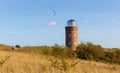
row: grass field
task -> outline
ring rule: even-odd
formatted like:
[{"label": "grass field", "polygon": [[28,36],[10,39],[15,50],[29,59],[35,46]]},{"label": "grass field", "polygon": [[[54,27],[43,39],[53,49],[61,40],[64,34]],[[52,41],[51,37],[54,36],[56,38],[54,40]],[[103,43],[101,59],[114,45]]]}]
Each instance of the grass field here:
[{"label": "grass field", "polygon": [[[29,53],[25,53],[13,51],[4,51],[0,50],[0,73],[120,73],[120,66],[118,65],[111,64],[107,64],[99,62],[87,61],[79,59],[72,60],[70,59],[64,59],[64,61],[58,58],[54,58],[56,57],[41,54]],[[79,62],[73,67],[71,66],[74,61]]]}]

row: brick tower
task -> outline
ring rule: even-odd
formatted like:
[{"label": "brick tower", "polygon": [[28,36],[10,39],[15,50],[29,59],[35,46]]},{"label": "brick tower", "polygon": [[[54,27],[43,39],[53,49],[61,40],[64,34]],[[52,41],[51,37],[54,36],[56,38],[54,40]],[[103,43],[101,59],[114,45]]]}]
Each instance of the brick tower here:
[{"label": "brick tower", "polygon": [[76,26],[76,21],[72,19],[67,22],[67,26],[65,27],[66,35],[66,46],[70,48],[72,51],[76,51],[76,48],[78,44],[78,26]]}]

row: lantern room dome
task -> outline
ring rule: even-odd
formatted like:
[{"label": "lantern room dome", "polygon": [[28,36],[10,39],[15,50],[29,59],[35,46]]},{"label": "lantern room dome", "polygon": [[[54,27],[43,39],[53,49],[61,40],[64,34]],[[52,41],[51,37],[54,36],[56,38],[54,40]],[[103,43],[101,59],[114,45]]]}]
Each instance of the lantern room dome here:
[{"label": "lantern room dome", "polygon": [[71,19],[67,21],[67,26],[76,26],[76,21],[73,19]]}]

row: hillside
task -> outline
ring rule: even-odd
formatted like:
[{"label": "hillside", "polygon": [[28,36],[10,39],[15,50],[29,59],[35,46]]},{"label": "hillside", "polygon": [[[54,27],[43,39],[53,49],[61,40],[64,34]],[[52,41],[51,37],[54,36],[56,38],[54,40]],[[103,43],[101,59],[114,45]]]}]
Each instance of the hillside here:
[{"label": "hillside", "polygon": [[71,51],[70,49],[64,46],[57,45],[57,44],[54,46],[30,46],[20,47],[18,44],[17,46],[19,46],[17,49],[11,49],[15,46],[10,46],[1,44],[0,47],[0,73],[120,73],[120,49],[116,48],[111,49],[107,48],[104,48],[99,45],[95,45],[89,42],[90,43],[82,43],[78,45],[77,50],[76,52]]},{"label": "hillside", "polygon": [[8,45],[2,44],[0,44],[0,50],[3,49],[1,50],[6,49],[11,49],[13,47]]},{"label": "hillside", "polygon": [[[100,63],[102,62],[87,61],[79,59],[72,60],[70,59],[64,59],[67,65],[63,64],[61,59],[59,58],[54,58],[56,57],[41,54],[29,53],[24,53],[12,51],[11,52],[9,51],[0,51],[0,73],[67,73],[65,72],[70,73],[120,73],[120,66],[118,65],[110,64]],[[67,67],[70,65],[75,61],[79,61],[79,63],[78,63],[73,67]]]}]

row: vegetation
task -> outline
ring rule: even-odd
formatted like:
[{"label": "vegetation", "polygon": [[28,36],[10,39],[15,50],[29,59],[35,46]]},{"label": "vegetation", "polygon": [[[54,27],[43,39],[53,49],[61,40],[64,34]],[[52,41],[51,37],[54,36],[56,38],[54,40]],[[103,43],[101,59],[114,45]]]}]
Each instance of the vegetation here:
[{"label": "vegetation", "polygon": [[0,65],[2,65],[8,60],[10,56],[6,56],[4,59],[0,59]]},{"label": "vegetation", "polygon": [[120,49],[116,48],[104,48],[100,46],[102,45],[96,45],[90,42],[86,42],[88,43],[80,43],[77,48],[77,51],[75,52],[71,51],[69,48],[62,46],[56,44],[55,46],[32,46],[32,47],[30,46],[26,46],[18,50],[15,51],[20,52],[31,53],[40,54],[49,55],[53,56],[57,58],[74,58],[72,57],[76,58],[88,60],[99,61],[107,63],[120,64]]},{"label": "vegetation", "polygon": [[[57,58],[52,56],[40,54],[30,53],[11,51],[4,51],[0,50],[0,60],[3,60],[6,62],[3,63],[3,61],[2,62],[2,64],[0,66],[0,73],[119,73],[120,71],[120,66],[118,65],[111,64],[107,64],[99,62],[90,61],[78,59],[74,59],[74,60],[69,58],[65,59],[64,57],[63,61],[61,58]],[[8,57],[9,55],[9,59]]]},{"label": "vegetation", "polygon": [[[101,45],[96,45],[90,42],[86,42],[88,43],[80,43],[77,48],[77,51],[74,52],[72,51],[67,47],[62,46],[55,44],[57,45],[51,46],[28,46],[22,47],[18,49],[13,51],[11,46],[7,46],[7,49],[6,47],[2,45],[2,49],[0,51],[0,73],[37,73],[119,73],[120,71],[120,49],[116,48],[112,48],[110,49],[101,47]],[[103,64],[105,63],[109,63],[111,64]],[[104,62],[104,63],[100,63],[100,62]],[[95,62],[96,61],[98,62]],[[119,65],[116,65],[117,64]]]},{"label": "vegetation", "polygon": [[16,48],[21,48],[21,46],[19,45],[15,45]]},{"label": "vegetation", "polygon": [[76,53],[77,53],[78,57],[79,58],[89,60],[100,61],[110,63],[116,64],[120,64],[120,49],[118,48],[114,48],[108,49],[104,48],[99,45],[95,45],[90,42],[86,42],[88,43],[82,43],[78,45]]},{"label": "vegetation", "polygon": [[85,44],[83,43],[79,44],[77,48],[77,50],[78,58],[92,60],[96,60],[96,61],[101,59],[104,53],[104,49],[99,45],[95,45],[90,42],[89,42]]}]

